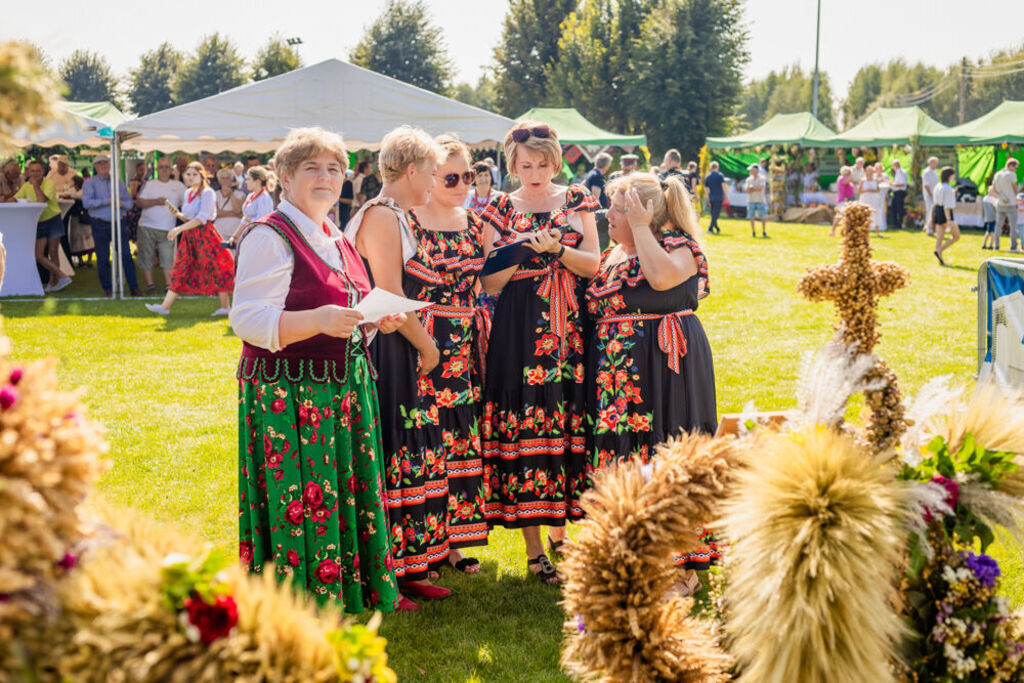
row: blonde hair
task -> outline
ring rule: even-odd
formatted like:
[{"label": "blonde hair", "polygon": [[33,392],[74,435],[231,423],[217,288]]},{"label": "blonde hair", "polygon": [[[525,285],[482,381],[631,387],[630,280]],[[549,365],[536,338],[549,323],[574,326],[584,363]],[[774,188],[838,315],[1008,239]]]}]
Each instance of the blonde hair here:
[{"label": "blonde hair", "polygon": [[469,165],[473,165],[471,152],[468,146],[454,135],[448,134],[443,134],[434,139],[445,152],[445,162],[449,158],[458,154],[462,155]]},{"label": "blonde hair", "polygon": [[342,137],[338,134],[327,131],[320,127],[304,127],[290,130],[285,139],[275,153],[273,160],[274,167],[281,178],[291,176],[302,162],[323,153],[331,154],[340,162],[343,172],[348,168],[348,154]]},{"label": "blonde hair", "polygon": [[386,134],[382,140],[377,164],[383,177],[386,182],[395,181],[403,175],[411,163],[419,167],[428,162],[440,164],[446,160],[449,154],[433,137],[420,128],[407,125],[402,125]]},{"label": "blonde hair", "polygon": [[[514,178],[518,154],[517,153],[520,147],[536,152],[541,152],[552,165],[555,174],[559,173],[562,166],[561,162],[562,154],[556,131],[545,123],[533,120],[527,120],[516,124],[513,128],[508,131],[504,139],[504,147],[510,173]],[[515,141],[513,136],[514,132],[521,129],[531,129],[531,136],[521,143]],[[550,133],[548,137],[538,137],[532,133],[532,128],[549,128]]]},{"label": "blonde hair", "polygon": [[699,223],[694,209],[692,197],[681,181],[675,176],[670,176],[663,181],[651,173],[636,172],[617,178],[609,183],[607,190],[609,196],[634,189],[638,192],[641,203],[645,205],[649,202],[653,205],[654,213],[650,229],[657,235],[661,235],[662,227],[668,224],[683,232],[692,239],[696,239]]},{"label": "blonde hair", "polygon": [[234,171],[230,168],[221,168],[216,172],[216,176],[218,179],[223,178],[227,178],[230,180],[234,180]]}]

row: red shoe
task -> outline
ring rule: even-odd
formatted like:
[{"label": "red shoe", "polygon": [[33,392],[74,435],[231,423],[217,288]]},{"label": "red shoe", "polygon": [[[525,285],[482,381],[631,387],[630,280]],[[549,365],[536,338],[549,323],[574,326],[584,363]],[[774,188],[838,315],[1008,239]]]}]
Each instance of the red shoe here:
[{"label": "red shoe", "polygon": [[416,603],[410,600],[403,595],[399,601],[396,607],[396,611],[416,611],[420,609],[420,606]]},{"label": "red shoe", "polygon": [[425,600],[430,600],[443,599],[449,596],[453,592],[449,589],[431,584],[426,584],[407,582],[401,586],[402,593],[406,593]]}]

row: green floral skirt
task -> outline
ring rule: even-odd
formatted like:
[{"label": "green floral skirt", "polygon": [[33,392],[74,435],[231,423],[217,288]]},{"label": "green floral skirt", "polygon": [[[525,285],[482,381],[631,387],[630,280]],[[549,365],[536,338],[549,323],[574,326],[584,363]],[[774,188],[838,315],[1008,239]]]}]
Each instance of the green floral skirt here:
[{"label": "green floral skirt", "polygon": [[239,485],[240,557],[253,573],[261,573],[266,564],[273,564],[280,581],[289,576],[294,585],[311,593],[320,606],[333,603],[353,614],[368,608],[390,611],[396,606],[397,589],[388,537],[388,524],[381,475],[381,439],[376,388],[366,360],[361,354],[354,356],[346,372],[324,372],[325,381],[311,379],[312,368],[297,381],[288,380],[288,371],[268,373],[262,361],[239,373]]}]

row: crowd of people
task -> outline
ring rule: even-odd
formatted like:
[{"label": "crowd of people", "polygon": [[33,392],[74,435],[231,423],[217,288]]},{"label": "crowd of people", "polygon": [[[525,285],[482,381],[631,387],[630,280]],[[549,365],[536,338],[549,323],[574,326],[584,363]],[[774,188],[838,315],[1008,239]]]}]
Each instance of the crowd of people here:
[{"label": "crowd of people", "polygon": [[[470,549],[485,545],[494,526],[522,529],[526,567],[545,585],[562,581],[555,563],[566,542],[566,524],[583,517],[580,500],[601,468],[622,457],[652,458],[655,445],[681,430],[714,431],[717,425],[712,352],[695,311],[708,290],[708,264],[696,239],[698,225],[691,196],[676,172],[660,176],[636,170],[606,179],[596,197],[583,184],[557,184],[562,154],[555,129],[529,120],[509,130],[503,149],[518,188],[501,193],[487,162],[473,163],[468,147],[450,135],[433,138],[418,128],[400,127],[383,138],[377,162],[383,183],[374,198],[346,176],[348,157],[342,138],[319,129],[293,130],[273,157],[282,197],[274,209],[236,234],[237,260],[230,323],[244,344],[239,369],[239,506],[241,559],[256,573],[272,564],[279,577],[345,609],[418,610],[417,600],[441,599],[452,592],[436,583],[443,567],[473,575],[481,568]],[[394,314],[369,325],[354,307],[374,286],[430,305],[416,314]],[[686,569],[705,568],[717,555],[712,540],[676,559]],[[595,215],[604,200],[613,245],[600,252]],[[354,212],[344,227],[329,216],[340,195],[352,200]],[[516,253],[490,270],[485,263]]]}]

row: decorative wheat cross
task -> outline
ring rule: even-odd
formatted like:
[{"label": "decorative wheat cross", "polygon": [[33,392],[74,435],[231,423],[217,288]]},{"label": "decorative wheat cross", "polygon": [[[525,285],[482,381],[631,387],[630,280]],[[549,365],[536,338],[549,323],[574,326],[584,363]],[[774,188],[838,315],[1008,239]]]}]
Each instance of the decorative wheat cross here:
[{"label": "decorative wheat cross", "polygon": [[[842,239],[839,263],[809,269],[798,284],[797,290],[811,301],[833,301],[841,321],[840,337],[843,342],[855,345],[859,353],[871,353],[879,340],[877,316],[878,299],[906,286],[909,280],[909,271],[894,262],[872,262],[869,239],[872,209],[863,203],[856,202],[847,205],[839,222]],[[879,359],[868,378],[884,381],[883,388],[864,394],[873,414],[868,427],[868,435],[876,451],[882,451],[894,445],[905,429],[904,411],[896,376],[883,360]]]}]

